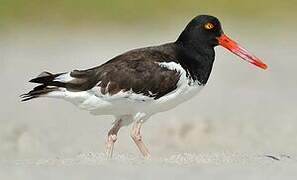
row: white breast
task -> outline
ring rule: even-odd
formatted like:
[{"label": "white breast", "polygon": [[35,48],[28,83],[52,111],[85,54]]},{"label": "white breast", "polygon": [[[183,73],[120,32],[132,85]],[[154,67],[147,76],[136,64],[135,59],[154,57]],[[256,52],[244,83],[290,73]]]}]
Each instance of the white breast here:
[{"label": "white breast", "polygon": [[193,81],[192,79],[187,77],[187,72],[183,69],[181,65],[174,62],[162,62],[164,63],[160,63],[159,62],[160,66],[165,67],[171,70],[175,70],[180,73],[180,78],[177,84],[177,88],[173,91],[162,97],[158,99],[153,103],[154,109],[161,111],[165,111],[171,109],[184,102],[188,100],[194,96],[204,87],[201,83],[197,81]]}]

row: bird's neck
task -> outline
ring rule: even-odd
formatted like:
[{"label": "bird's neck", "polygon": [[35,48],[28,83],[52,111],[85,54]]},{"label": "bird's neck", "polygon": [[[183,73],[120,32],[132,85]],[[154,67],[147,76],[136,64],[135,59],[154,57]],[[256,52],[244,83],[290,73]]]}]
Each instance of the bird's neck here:
[{"label": "bird's neck", "polygon": [[183,68],[186,69],[188,77],[189,77],[194,81],[198,82],[200,84],[205,85],[207,82],[209,78],[212,68],[215,57],[215,52],[213,47],[202,47],[188,43],[189,44],[180,42],[177,41],[176,44],[179,50],[178,57],[178,59]]}]

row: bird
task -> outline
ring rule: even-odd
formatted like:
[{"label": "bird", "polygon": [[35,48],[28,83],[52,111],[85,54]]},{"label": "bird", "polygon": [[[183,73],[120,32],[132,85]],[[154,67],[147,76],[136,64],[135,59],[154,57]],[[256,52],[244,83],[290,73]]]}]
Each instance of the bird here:
[{"label": "bird", "polygon": [[267,65],[260,59],[251,53],[226,35],[223,31],[220,22],[217,17],[209,15],[198,15],[189,22],[175,41],[160,45],[134,49],[119,55],[96,67],[84,70],[75,70],[56,74],[45,71],[35,78],[31,79],[29,82],[39,84],[28,93],[21,95],[21,101],[26,101],[37,98],[43,97],[56,98],[65,100],[84,110],[88,111],[94,115],[113,115],[115,120],[107,134],[106,147],[106,156],[111,159],[114,149],[114,145],[117,140],[118,132],[122,127],[132,125],[130,136],[137,146],[143,157],[150,157],[150,153],[141,136],[141,129],[143,125],[152,115],[169,110],[194,97],[207,83],[213,67],[215,58],[215,52],[214,48],[220,45],[245,60],[263,69],[267,69]]}]

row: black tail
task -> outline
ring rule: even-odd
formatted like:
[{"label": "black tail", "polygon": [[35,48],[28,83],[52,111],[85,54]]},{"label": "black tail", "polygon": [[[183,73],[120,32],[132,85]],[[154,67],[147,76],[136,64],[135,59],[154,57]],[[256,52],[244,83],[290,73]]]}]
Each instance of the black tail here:
[{"label": "black tail", "polygon": [[35,78],[30,80],[29,82],[41,84],[41,85],[36,86],[34,89],[27,93],[20,96],[21,97],[21,101],[27,101],[41,96],[53,91],[59,90],[59,87],[61,87],[65,86],[64,83],[54,81],[54,79],[63,73],[58,74],[54,74],[47,72],[42,72],[39,76]]},{"label": "black tail", "polygon": [[46,94],[50,92],[58,90],[58,87],[48,87],[45,85],[39,85],[29,92],[25,94],[23,94],[19,97],[21,97],[21,101],[26,101],[30,100],[34,98],[36,98]]},{"label": "black tail", "polygon": [[58,82],[54,81],[55,78],[65,73],[53,74],[45,71],[43,72],[42,72],[39,76],[35,78],[30,80],[29,82],[42,84],[47,85],[55,86],[55,84],[57,84],[56,86],[59,86],[59,83],[61,84],[63,83]]}]

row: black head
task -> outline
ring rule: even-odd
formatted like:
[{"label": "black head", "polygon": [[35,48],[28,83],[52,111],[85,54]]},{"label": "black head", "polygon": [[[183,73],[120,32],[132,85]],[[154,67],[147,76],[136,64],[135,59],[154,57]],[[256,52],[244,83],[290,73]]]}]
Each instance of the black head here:
[{"label": "black head", "polygon": [[214,58],[214,46],[220,45],[231,51],[233,53],[245,60],[263,69],[267,69],[267,65],[258,58],[249,52],[244,48],[224,34],[219,21],[216,17],[207,15],[199,15],[192,20],[186,27],[179,37],[177,41],[178,44],[182,44],[183,49],[185,49],[187,53],[195,56],[201,60],[201,55],[210,62],[213,62]]},{"label": "black head", "polygon": [[177,41],[188,43],[195,46],[202,46],[212,48],[218,45],[219,43],[217,38],[220,37],[223,32],[221,26],[221,24],[217,18],[213,16],[205,15],[200,15],[191,20],[191,21],[186,27],[180,36]]}]

